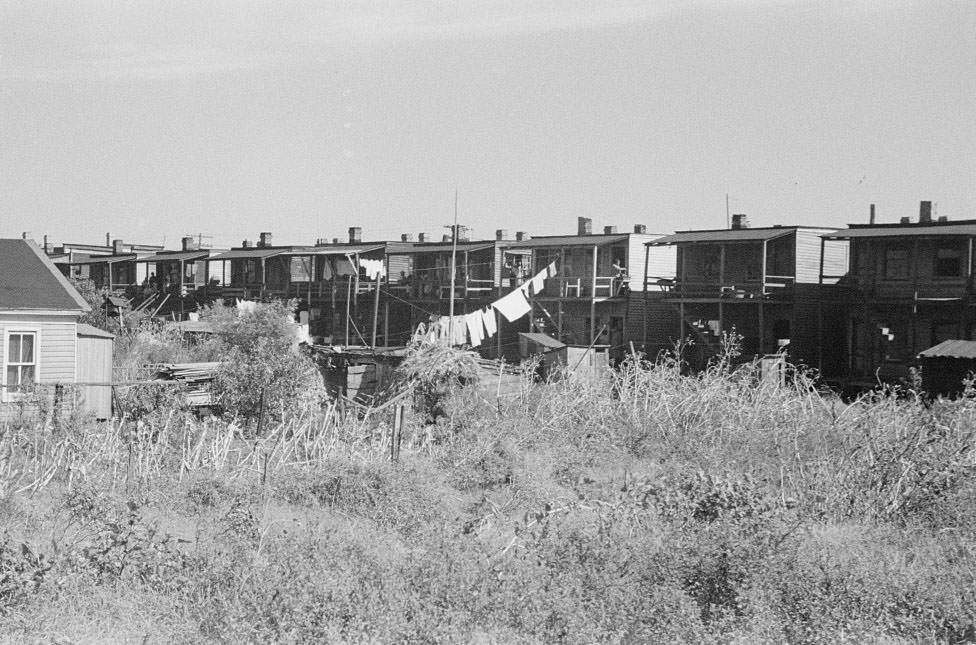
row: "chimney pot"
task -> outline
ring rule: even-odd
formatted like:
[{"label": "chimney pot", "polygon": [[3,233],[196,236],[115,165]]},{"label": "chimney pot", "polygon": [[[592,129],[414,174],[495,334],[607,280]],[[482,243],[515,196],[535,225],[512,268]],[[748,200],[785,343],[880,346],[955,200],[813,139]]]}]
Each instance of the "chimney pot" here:
[{"label": "chimney pot", "polygon": [[458,242],[466,242],[470,241],[471,228],[461,225],[457,225]]},{"label": "chimney pot", "polygon": [[401,241],[404,242],[409,242],[413,240],[413,235],[409,233],[403,233],[401,236]]},{"label": "chimney pot", "polygon": [[113,250],[113,254],[122,254],[124,251],[123,241],[119,239],[115,239],[112,244]]},{"label": "chimney pot", "polygon": [[642,224],[635,224],[634,227],[634,233],[639,234],[645,234],[647,233],[647,229],[646,225]]},{"label": "chimney pot", "polygon": [[940,215],[942,216],[938,216],[937,221],[940,223],[944,223],[948,222],[948,217],[944,215]]},{"label": "chimney pot", "polygon": [[272,236],[272,232],[261,232],[259,235],[259,239],[258,246],[263,248],[264,247],[271,247]]},{"label": "chimney pot", "polygon": [[583,236],[592,234],[592,219],[583,217],[578,217],[578,235]]},{"label": "chimney pot", "polygon": [[617,227],[615,226],[605,226],[604,229],[604,234],[608,235],[617,233]]},{"label": "chimney pot", "polygon": [[418,234],[418,242],[423,243],[427,242],[428,241],[426,233],[422,232]]},{"label": "chimney pot", "polygon": [[348,231],[349,233],[349,243],[358,243],[362,241],[362,227],[349,227]]},{"label": "chimney pot", "polygon": [[919,223],[925,224],[926,223],[931,223],[932,219],[933,203],[930,201],[921,201],[920,204],[919,219]]},{"label": "chimney pot", "polygon": [[192,251],[197,249],[196,244],[194,238],[191,236],[184,236],[181,240],[181,246],[183,251]]},{"label": "chimney pot", "polygon": [[252,245],[250,240],[246,239],[242,241],[241,246],[243,248],[251,248]]},{"label": "chimney pot", "polygon": [[111,244],[111,240],[110,233],[106,231],[105,240],[105,246],[110,248]]},{"label": "chimney pot", "polygon": [[870,210],[869,223],[870,225],[874,225],[876,220],[875,219],[875,215],[876,207],[874,203],[870,204]]},{"label": "chimney pot", "polygon": [[527,232],[522,231],[518,231],[516,234],[516,240],[519,241],[525,241],[531,239],[531,236],[526,233]]},{"label": "chimney pot", "polygon": [[338,244],[340,243],[340,239],[338,237],[335,237],[331,239],[333,244]]},{"label": "chimney pot", "polygon": [[500,241],[508,239],[509,235],[508,230],[504,229],[496,229],[496,240]]},{"label": "chimney pot", "polygon": [[904,216],[900,218],[900,224],[910,224],[910,217],[906,216]]},{"label": "chimney pot", "polygon": [[745,229],[749,228],[749,222],[748,218],[746,214],[732,214],[731,226],[732,230],[738,230]]},{"label": "chimney pot", "polygon": [[330,239],[326,238],[317,238],[315,245],[316,246],[324,246],[328,244]]}]

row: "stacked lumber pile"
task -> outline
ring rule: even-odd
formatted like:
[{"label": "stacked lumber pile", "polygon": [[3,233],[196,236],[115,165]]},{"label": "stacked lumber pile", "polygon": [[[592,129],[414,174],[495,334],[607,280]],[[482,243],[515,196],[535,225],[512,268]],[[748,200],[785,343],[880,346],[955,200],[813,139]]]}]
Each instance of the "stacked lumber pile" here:
[{"label": "stacked lumber pile", "polygon": [[159,365],[154,378],[162,380],[178,381],[186,385],[188,401],[191,407],[204,407],[212,405],[210,386],[214,379],[216,371],[220,364],[219,362],[200,362],[196,363],[185,363],[163,364]]}]

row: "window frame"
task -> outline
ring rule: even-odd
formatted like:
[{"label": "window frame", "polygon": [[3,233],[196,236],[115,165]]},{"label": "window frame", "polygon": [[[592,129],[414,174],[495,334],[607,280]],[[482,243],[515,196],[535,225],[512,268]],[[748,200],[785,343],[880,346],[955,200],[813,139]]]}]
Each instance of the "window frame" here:
[{"label": "window frame", "polygon": [[[909,245],[900,243],[892,243],[884,246],[883,251],[883,275],[885,280],[896,281],[909,281],[912,277],[912,249]],[[892,275],[891,269],[893,264],[888,255],[893,252],[904,253],[904,275]]]},{"label": "window frame", "polygon": [[0,401],[7,402],[22,400],[27,397],[27,393],[10,391],[7,376],[8,367],[12,367],[9,354],[10,338],[16,335],[34,335],[34,354],[32,363],[14,362],[14,366],[33,365],[34,369],[33,383],[36,387],[40,382],[41,360],[41,349],[42,335],[40,327],[32,326],[17,325],[3,329],[3,349],[2,371],[0,371]]},{"label": "window frame", "polygon": [[[958,280],[966,275],[966,269],[964,259],[966,255],[962,243],[957,241],[945,240],[939,240],[935,246],[935,252],[933,256],[933,262],[932,273],[934,278],[940,280]],[[939,273],[939,264],[941,259],[938,254],[943,251],[950,251],[957,254],[958,268],[957,273],[950,275]]]}]

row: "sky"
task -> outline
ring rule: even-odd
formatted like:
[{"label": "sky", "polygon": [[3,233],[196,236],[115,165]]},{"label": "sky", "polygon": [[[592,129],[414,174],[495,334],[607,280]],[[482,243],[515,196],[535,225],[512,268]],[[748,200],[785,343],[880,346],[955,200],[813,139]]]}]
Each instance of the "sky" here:
[{"label": "sky", "polygon": [[640,222],[652,232],[726,227],[726,195],[732,212],[747,214],[753,226],[788,224],[835,226],[867,221],[870,203],[876,203],[879,222],[917,216],[921,199],[936,202],[936,213],[953,219],[976,218],[976,1],[691,0],[642,2],[623,0],[392,0],[141,2],[0,0],[0,235],[95,243],[112,238],[176,248],[183,234],[210,236],[211,244],[227,247],[269,230],[278,244],[311,244],[318,238],[346,237],[349,226],[361,226],[365,240],[398,239],[401,233],[442,235],[455,216],[480,239],[502,229],[537,235],[575,233],[577,216],[591,217],[595,231],[612,224],[624,232]]}]

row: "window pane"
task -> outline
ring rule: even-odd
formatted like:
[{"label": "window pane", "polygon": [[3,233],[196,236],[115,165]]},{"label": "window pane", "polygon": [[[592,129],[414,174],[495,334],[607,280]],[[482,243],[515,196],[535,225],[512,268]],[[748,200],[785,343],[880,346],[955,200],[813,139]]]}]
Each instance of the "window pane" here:
[{"label": "window pane", "polygon": [[22,366],[20,376],[20,384],[23,386],[28,386],[34,383],[34,366],[30,366]]},{"label": "window pane", "polygon": [[34,334],[25,334],[21,336],[21,362],[26,363],[34,363]]},{"label": "window pane", "polygon": [[9,337],[7,356],[7,362],[18,362],[20,355],[20,350],[21,344],[20,339],[20,335],[12,334]]},{"label": "window pane", "polygon": [[6,377],[7,391],[10,392],[16,391],[16,386],[19,382],[19,367],[8,367],[6,371]]}]

